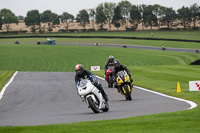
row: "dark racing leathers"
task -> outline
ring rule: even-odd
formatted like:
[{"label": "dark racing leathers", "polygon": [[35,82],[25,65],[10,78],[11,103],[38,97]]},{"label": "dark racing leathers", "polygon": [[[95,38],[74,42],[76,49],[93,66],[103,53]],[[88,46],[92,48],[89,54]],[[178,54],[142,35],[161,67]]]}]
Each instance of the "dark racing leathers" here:
[{"label": "dark racing leathers", "polygon": [[106,78],[106,72],[108,68],[108,66],[114,66],[114,61],[110,61],[108,60],[105,64],[104,71],[105,69],[105,76],[104,76],[106,81],[108,82],[108,80]]},{"label": "dark racing leathers", "polygon": [[118,90],[119,92],[120,89],[118,85],[117,87],[116,78],[116,74],[120,71],[124,71],[125,70],[129,76],[130,78],[130,82],[131,80],[130,85],[131,86],[132,81],[133,81],[131,77],[131,73],[130,72],[125,65],[119,65],[117,68],[116,66],[113,73],[115,77],[115,81],[114,85]]},{"label": "dark racing leathers", "polygon": [[89,79],[95,87],[99,89],[103,96],[106,101],[108,101],[108,98],[102,86],[97,80],[96,76],[91,72],[87,70],[84,70],[82,74],[80,75],[76,74],[75,76],[75,80],[76,86],[76,88],[78,84],[79,86],[80,80],[85,79]]},{"label": "dark racing leathers", "polygon": [[114,66],[114,62],[113,61],[109,61],[109,59],[105,64],[104,70],[106,71],[108,68],[108,66]]}]

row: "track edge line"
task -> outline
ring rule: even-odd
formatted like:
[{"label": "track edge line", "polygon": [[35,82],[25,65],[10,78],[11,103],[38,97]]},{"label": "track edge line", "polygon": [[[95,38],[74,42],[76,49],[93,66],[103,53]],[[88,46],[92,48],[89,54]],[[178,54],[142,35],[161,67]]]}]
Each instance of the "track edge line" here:
[{"label": "track edge line", "polygon": [[[187,110],[192,109],[197,107],[197,104],[195,102],[183,99],[172,96],[162,93],[154,91],[144,88],[138,86],[134,86],[135,88],[145,91],[153,93],[161,96],[173,99],[180,101],[182,101],[187,103],[192,107],[188,108],[189,109]],[[105,81],[105,79],[101,77],[96,75],[98,78]]]},{"label": "track edge line", "polygon": [[17,70],[12,76],[9,81],[5,84],[0,93],[0,100],[1,100],[4,94],[4,93],[9,85],[13,82],[14,79],[18,72]]}]

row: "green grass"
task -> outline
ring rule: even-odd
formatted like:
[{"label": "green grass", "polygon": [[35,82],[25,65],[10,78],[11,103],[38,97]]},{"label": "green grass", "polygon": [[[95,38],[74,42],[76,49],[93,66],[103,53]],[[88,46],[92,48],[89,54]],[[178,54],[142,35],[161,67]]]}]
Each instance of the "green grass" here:
[{"label": "green grass", "polygon": [[[136,31],[132,32],[118,31],[113,31],[111,32],[87,32],[69,33],[61,33],[39,34],[42,36],[53,36],[57,35],[76,36],[113,36],[130,37],[140,37],[151,38],[151,31]],[[154,30],[156,31],[152,31],[154,36],[154,38],[159,38],[176,39],[181,39],[196,40],[200,40],[200,31],[160,31]],[[37,36],[37,32],[36,34],[25,34],[23,35],[28,36],[32,35]],[[3,36],[20,36],[18,35],[0,35]]]},{"label": "green grass", "polygon": [[0,69],[0,92],[1,90],[6,83],[9,78],[10,78],[13,73],[13,71],[1,71]]},{"label": "green grass", "polygon": [[[53,46],[43,45],[0,45],[0,69],[3,73],[5,71],[9,72],[18,70],[19,71],[74,71],[74,64],[81,63],[89,70],[91,65],[100,65],[102,69],[109,55],[112,55],[120,60],[122,64],[125,64],[130,70],[133,76],[134,84],[140,86],[165,93],[174,96],[194,101],[198,104],[197,108],[190,110],[180,111],[172,113],[166,113],[135,117],[131,118],[115,120],[110,120],[86,122],[82,122],[67,124],[58,124],[42,126],[0,127],[0,132],[7,133],[15,132],[24,133],[51,132],[55,133],[70,132],[105,132],[121,133],[128,132],[153,132],[157,133],[164,132],[174,132],[172,133],[187,132],[198,133],[200,130],[200,106],[199,108],[200,100],[200,92],[189,92],[189,88],[188,81],[195,80],[199,80],[200,66],[190,66],[189,63],[200,58],[200,54],[194,53],[175,52],[165,51],[158,51],[134,49],[113,48],[78,46],[65,46],[57,45]],[[182,92],[180,93],[176,93],[176,83],[180,81]],[[102,71],[95,73],[101,76],[104,74],[103,69]]]},{"label": "green grass", "polygon": [[[200,49],[200,43],[190,42],[185,42],[167,41],[160,41],[144,40],[126,39],[103,39],[97,38],[93,39],[81,38],[54,38],[56,39],[56,43],[70,43],[75,44],[80,43],[78,44],[85,43],[94,44],[98,42],[98,43],[103,44],[120,44],[133,45],[148,46],[159,47],[166,46],[164,47],[179,48],[185,48],[196,49]],[[13,43],[17,40],[21,43],[32,43],[36,44],[38,42],[46,42],[46,38],[19,38],[15,39],[0,39],[0,44],[15,44]]]},{"label": "green grass", "polygon": [[0,70],[7,70],[30,71],[74,71],[74,65],[77,63],[82,63],[88,70],[91,65],[100,65],[102,69],[109,55],[112,55],[122,61],[120,62],[129,66],[166,65],[186,65],[193,61],[194,61],[200,57],[200,54],[192,53],[175,52],[161,51],[144,50],[136,49],[129,49],[105,47],[78,46],[69,46],[57,45],[53,46],[45,45],[0,45]]}]

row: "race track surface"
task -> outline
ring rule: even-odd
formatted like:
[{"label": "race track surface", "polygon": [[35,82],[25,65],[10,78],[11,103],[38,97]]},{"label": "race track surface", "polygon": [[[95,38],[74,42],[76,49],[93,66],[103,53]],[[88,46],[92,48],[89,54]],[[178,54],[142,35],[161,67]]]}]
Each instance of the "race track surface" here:
[{"label": "race track surface", "polygon": [[0,126],[13,126],[36,125],[42,125],[64,123],[68,123],[84,121],[94,121],[99,120],[118,119],[151,114],[167,112],[172,112],[186,109],[190,107],[190,105],[184,102],[179,101],[148,92],[140,90],[135,88],[133,92],[133,101],[126,101],[123,95],[119,94],[115,88],[107,88],[107,85],[105,81],[99,79],[108,95],[109,99],[110,110],[105,113],[94,114],[80,98],[77,94],[76,89],[74,84],[74,80],[75,72],[18,72],[14,80],[7,89],[3,97],[0,101]]},{"label": "race track surface", "polygon": [[[162,47],[145,46],[133,45],[127,45],[111,44],[101,44],[100,47],[114,47],[123,48],[121,47],[126,46],[126,48],[142,49],[153,50],[162,50]],[[165,51],[169,51],[184,52],[189,52],[196,53],[196,49],[179,48],[169,48],[165,47]],[[93,44],[69,44],[59,43],[56,45],[72,45],[87,46],[96,46]],[[198,50],[199,51],[200,53],[200,50]]]}]

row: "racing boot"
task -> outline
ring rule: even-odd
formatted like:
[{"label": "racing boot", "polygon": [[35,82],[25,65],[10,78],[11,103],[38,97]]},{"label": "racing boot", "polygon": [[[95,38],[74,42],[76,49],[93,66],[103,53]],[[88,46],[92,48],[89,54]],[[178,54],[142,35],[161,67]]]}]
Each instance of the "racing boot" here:
[{"label": "racing boot", "polygon": [[104,90],[101,84],[99,84],[97,88],[101,91],[102,95],[107,103],[108,99],[109,100],[107,95]]},{"label": "racing boot", "polygon": [[117,88],[119,94],[121,89],[119,85]]}]

